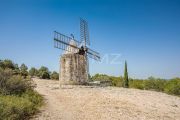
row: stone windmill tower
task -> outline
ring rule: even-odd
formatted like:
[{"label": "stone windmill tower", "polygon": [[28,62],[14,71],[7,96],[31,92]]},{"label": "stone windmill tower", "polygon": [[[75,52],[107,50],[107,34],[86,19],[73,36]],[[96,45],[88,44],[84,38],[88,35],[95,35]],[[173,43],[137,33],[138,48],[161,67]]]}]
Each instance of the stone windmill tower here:
[{"label": "stone windmill tower", "polygon": [[65,51],[64,54],[61,55],[60,62],[60,66],[59,79],[61,84],[84,84],[88,81],[89,67],[88,57],[92,58],[96,60],[100,61],[100,55],[99,53],[95,51],[90,49],[88,46],[90,46],[89,34],[88,27],[88,22],[80,18],[80,41],[75,40],[74,36],[71,33],[71,37],[64,35],[55,31],[54,34],[54,47],[57,48],[61,49]]}]

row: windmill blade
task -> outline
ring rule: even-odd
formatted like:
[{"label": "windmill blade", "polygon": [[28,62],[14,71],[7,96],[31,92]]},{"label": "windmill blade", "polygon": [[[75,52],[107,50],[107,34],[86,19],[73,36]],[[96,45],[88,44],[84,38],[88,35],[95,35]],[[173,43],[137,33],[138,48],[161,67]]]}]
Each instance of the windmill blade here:
[{"label": "windmill blade", "polygon": [[54,32],[54,47],[57,48],[70,52],[74,52],[75,49],[76,51],[80,48],[77,47],[80,45],[80,42],[74,39],[72,39],[72,38],[62,34],[55,31]]},{"label": "windmill blade", "polygon": [[98,61],[100,61],[101,57],[100,59],[100,54],[97,52],[88,48],[87,49],[87,56],[94,59]]},{"label": "windmill blade", "polygon": [[88,25],[87,21],[83,20],[85,19],[80,18],[80,36],[81,42],[85,44],[85,46],[88,45],[90,45],[89,34]]}]

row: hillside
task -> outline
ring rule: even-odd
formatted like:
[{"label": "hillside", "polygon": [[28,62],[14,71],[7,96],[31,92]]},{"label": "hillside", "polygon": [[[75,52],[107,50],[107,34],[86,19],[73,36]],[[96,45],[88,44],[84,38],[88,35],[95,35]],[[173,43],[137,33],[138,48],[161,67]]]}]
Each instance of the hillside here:
[{"label": "hillside", "polygon": [[49,120],[56,120],[60,119],[65,120],[93,120],[97,119],[102,120],[109,120],[113,119],[116,120],[120,119],[131,120],[157,120],[161,119],[168,120],[176,120],[180,119],[180,98],[175,96],[168,95],[164,93],[142,90],[134,89],[130,89],[111,87],[104,87],[106,88],[99,87],[77,86],[62,86],[59,89],[59,85],[58,81],[47,80],[33,79],[37,85],[36,90],[45,97],[45,101],[46,105],[41,108],[41,112],[32,119]]}]

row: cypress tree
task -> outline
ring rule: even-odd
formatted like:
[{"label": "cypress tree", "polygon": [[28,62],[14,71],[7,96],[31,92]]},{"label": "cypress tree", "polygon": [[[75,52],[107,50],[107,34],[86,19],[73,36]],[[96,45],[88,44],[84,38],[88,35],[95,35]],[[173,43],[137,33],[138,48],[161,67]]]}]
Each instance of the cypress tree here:
[{"label": "cypress tree", "polygon": [[128,73],[127,66],[127,62],[125,60],[125,64],[124,75],[124,85],[122,85],[126,88],[130,87],[129,86]]}]

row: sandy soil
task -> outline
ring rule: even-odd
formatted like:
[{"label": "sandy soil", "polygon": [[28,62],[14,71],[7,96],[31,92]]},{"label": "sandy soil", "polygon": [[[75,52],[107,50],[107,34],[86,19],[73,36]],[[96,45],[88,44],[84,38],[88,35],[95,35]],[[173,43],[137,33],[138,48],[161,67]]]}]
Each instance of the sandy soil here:
[{"label": "sandy soil", "polygon": [[32,119],[45,120],[180,120],[180,97],[173,96],[158,92],[141,90],[134,89],[130,89],[111,87],[104,87],[106,88],[99,87],[77,86],[63,86],[59,87],[58,81],[33,79],[37,85],[36,90],[44,96],[46,105],[41,108],[41,112]]}]

